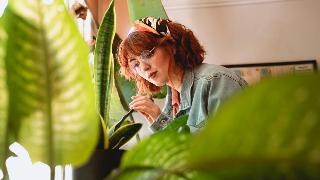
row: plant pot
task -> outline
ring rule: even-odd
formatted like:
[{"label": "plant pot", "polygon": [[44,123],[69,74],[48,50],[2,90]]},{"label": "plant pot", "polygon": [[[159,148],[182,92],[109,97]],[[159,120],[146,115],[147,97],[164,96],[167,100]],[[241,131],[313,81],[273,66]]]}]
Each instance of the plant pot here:
[{"label": "plant pot", "polygon": [[94,152],[87,163],[79,167],[73,169],[73,179],[76,180],[102,180],[107,176],[115,169],[119,167],[121,158],[125,151],[126,150],[117,150],[109,149],[107,150],[99,149],[94,151]]}]

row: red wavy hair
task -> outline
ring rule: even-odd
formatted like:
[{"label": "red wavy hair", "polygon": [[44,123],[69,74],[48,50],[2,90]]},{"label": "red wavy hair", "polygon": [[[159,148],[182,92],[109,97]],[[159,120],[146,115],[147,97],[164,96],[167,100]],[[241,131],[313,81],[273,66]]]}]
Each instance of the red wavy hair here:
[{"label": "red wavy hair", "polygon": [[191,30],[180,24],[175,22],[169,22],[168,25],[171,34],[168,36],[160,36],[150,32],[146,32],[140,31],[130,33],[127,38],[122,41],[119,47],[118,52],[118,62],[119,60],[121,74],[125,76],[128,80],[135,80],[139,94],[152,94],[156,93],[160,91],[161,87],[156,86],[148,81],[137,75],[130,69],[128,62],[131,57],[139,56],[142,51],[151,49],[154,47],[175,48],[175,52],[174,56],[175,64],[181,68],[182,70],[191,69],[198,65],[202,63],[204,59],[205,51]]}]

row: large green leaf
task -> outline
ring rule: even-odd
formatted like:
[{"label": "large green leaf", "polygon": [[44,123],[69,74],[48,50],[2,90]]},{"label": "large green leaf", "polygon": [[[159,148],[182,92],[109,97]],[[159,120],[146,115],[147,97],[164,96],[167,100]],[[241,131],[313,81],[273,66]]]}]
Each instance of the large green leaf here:
[{"label": "large green leaf", "polygon": [[153,16],[159,18],[168,18],[168,17],[164,8],[162,4],[161,0],[127,0],[128,8],[129,12],[130,20],[132,23],[136,20],[139,19],[149,16]]},{"label": "large green leaf", "polygon": [[116,172],[112,178],[117,179],[156,179],[160,177],[164,178],[177,179],[184,177],[190,177],[191,172],[183,173],[183,168],[186,164],[189,154],[188,150],[190,149],[189,142],[189,134],[182,134],[171,131],[166,131],[164,130],[149,137],[145,139],[138,144],[132,149],[126,153],[121,163],[121,168]]},{"label": "large green leaf", "polygon": [[52,166],[59,164],[80,164],[87,160],[95,146],[99,120],[95,109],[94,98],[94,92],[89,71],[88,60],[88,48],[77,29],[74,20],[65,7],[63,1],[19,0],[10,1],[3,18],[8,36],[8,42],[6,50],[6,64],[9,93],[9,131],[14,134],[15,140],[22,144],[28,151],[33,161],[42,161]]},{"label": "large green leaf", "polygon": [[0,169],[3,169],[4,161],[6,157],[8,144],[7,135],[7,120],[8,96],[7,88],[6,84],[6,80],[5,57],[5,50],[6,34],[3,28],[2,23],[1,21],[0,23]]},{"label": "large green leaf", "polygon": [[250,179],[257,177],[260,179],[268,179],[272,178],[281,179],[320,179],[320,173],[320,98],[319,94],[320,90],[320,76],[317,74],[308,74],[310,75],[290,76],[267,80],[256,86],[247,90],[227,103],[224,106],[215,117],[209,119],[209,123],[205,130],[194,139],[191,151],[193,155],[191,159],[193,163],[192,167],[203,170],[209,171],[213,177],[226,178],[239,178]]}]

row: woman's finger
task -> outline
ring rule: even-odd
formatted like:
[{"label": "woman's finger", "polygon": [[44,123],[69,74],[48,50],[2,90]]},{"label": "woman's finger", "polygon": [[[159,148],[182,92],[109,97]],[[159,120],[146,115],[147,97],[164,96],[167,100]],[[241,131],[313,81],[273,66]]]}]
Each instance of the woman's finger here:
[{"label": "woman's finger", "polygon": [[136,101],[146,99],[151,99],[147,96],[132,96],[131,98],[134,100],[132,101]]},{"label": "woman's finger", "polygon": [[152,107],[148,108],[146,106],[142,105],[143,106],[139,106],[132,108],[135,110],[139,112],[142,112],[149,115],[154,120],[160,115],[161,111],[159,107],[157,106]]},{"label": "woman's finger", "polygon": [[157,105],[152,102],[153,101],[142,99],[144,100],[136,101],[135,101],[129,104],[130,107],[134,107],[143,105],[148,106],[155,106]]},{"label": "woman's finger", "polygon": [[149,97],[145,96],[132,96],[133,101],[129,104],[130,109],[133,109],[138,112],[144,115],[145,118],[149,121],[154,121],[159,115],[161,111],[160,110],[160,109]]}]

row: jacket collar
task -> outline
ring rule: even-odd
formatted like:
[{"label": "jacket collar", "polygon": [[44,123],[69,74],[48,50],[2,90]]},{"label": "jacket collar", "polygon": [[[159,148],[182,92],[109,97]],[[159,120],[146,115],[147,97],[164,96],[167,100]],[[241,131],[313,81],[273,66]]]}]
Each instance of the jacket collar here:
[{"label": "jacket collar", "polygon": [[[193,69],[189,69],[188,71],[187,69],[184,73],[181,89],[180,98],[180,105],[179,110],[177,114],[182,110],[188,109],[191,105],[191,89],[193,85],[194,77],[195,77]],[[172,108],[171,104],[172,96],[171,89],[168,85],[167,92],[167,97],[166,104],[164,111],[169,112],[171,112]]]},{"label": "jacket collar", "polygon": [[181,88],[180,99],[180,110],[184,110],[190,107],[191,105],[191,90],[194,80],[194,73],[193,69],[187,69],[184,73],[184,75]]}]

